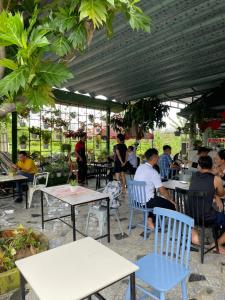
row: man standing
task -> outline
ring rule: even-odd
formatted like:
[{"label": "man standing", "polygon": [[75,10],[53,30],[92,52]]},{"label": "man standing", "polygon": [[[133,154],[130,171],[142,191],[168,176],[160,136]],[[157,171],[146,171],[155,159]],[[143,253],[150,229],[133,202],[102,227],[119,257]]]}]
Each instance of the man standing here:
[{"label": "man standing", "polygon": [[[146,200],[148,208],[160,207],[168,209],[175,210],[175,203],[172,196],[170,196],[168,192],[163,185],[159,173],[152,167],[157,164],[158,158],[158,151],[154,148],[145,151],[146,162],[138,167],[133,180],[140,181],[144,181],[146,184],[145,191],[146,189]],[[153,213],[149,213],[148,220],[148,227],[152,229],[154,228],[154,217]],[[157,189],[162,197],[158,196],[155,196],[155,190]]]},{"label": "man standing", "polygon": [[[27,177],[29,182],[32,182],[34,177],[34,174],[37,173],[37,168],[33,160],[27,156],[27,155],[26,151],[20,151],[19,154],[19,158],[17,164],[12,166],[16,171],[17,169],[18,174],[22,175],[26,177]],[[17,184],[17,188],[18,198],[16,198],[15,202],[21,202],[23,201],[22,194],[22,184],[18,182]]]},{"label": "man standing", "polygon": [[75,156],[77,157],[78,173],[78,183],[83,184],[85,183],[85,181],[87,174],[87,163],[85,147],[85,142],[87,138],[87,134],[84,132],[80,135],[80,139],[78,143],[76,144],[75,149]]}]

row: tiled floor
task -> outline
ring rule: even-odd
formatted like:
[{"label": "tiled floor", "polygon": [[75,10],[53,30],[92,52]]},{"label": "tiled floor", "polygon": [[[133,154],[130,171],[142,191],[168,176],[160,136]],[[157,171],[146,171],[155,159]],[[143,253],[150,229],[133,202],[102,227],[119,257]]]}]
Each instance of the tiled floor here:
[{"label": "tiled floor", "polygon": [[[225,300],[225,256],[210,253],[205,256],[205,261],[203,265],[200,262],[199,253],[191,251],[191,273],[188,284],[188,299],[205,300],[213,299],[218,300]],[[127,235],[127,231],[129,215],[127,204],[127,197],[123,197],[120,209],[120,220],[126,235],[122,238],[116,221],[113,217],[111,220],[111,243],[109,244],[104,240],[104,244],[123,256],[134,261],[144,255],[145,255],[149,248],[151,249],[153,244],[154,234],[151,234],[147,241],[143,241],[141,234],[144,231],[138,227],[133,229],[130,236]],[[32,208],[27,210],[24,207],[24,203],[20,204],[14,203],[12,199],[0,200],[1,205],[0,228],[12,227],[21,224],[41,230],[41,225],[40,202],[39,204],[40,195],[37,193],[33,202]],[[61,222],[57,221],[46,223],[44,233],[49,237],[50,249],[72,241],[72,233],[70,228]],[[127,285],[127,280],[124,280],[106,289],[102,293],[107,300],[118,300],[122,299]],[[67,212],[69,208],[53,199],[50,199],[50,206],[45,208],[46,213],[49,216]],[[79,230],[84,231],[88,209],[87,205],[78,208],[77,223]],[[176,300],[181,299],[180,286],[168,293],[166,300]],[[6,296],[0,296],[0,300],[19,300],[18,290],[14,292]],[[90,224],[90,235],[94,236],[98,234],[97,223],[94,219]],[[28,289],[27,300],[36,300],[38,299],[31,290]],[[94,182],[90,182],[88,186],[94,186]],[[77,238],[82,238],[79,234]],[[151,276],[155,276],[150,271]]]}]

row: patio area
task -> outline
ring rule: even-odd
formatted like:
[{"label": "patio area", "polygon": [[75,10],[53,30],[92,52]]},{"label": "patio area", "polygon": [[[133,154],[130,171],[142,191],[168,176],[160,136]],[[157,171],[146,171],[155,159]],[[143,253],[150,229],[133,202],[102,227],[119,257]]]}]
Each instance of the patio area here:
[{"label": "patio area", "polygon": [[[191,272],[188,284],[188,299],[195,300],[225,299],[225,256],[212,253],[206,254],[204,264],[200,264],[200,254],[195,251],[191,251],[191,259],[190,268]],[[120,220],[126,236],[122,238],[115,218],[111,216],[111,241],[108,245],[106,239],[102,239],[102,243],[127,259],[134,261],[145,255],[149,249],[153,250],[154,233],[151,233],[147,241],[144,241],[142,235],[143,229],[138,227],[133,229],[131,235],[127,237],[129,215],[127,195],[121,199],[121,207],[119,208],[120,216]],[[2,215],[0,219],[0,226],[4,228],[13,227],[22,224],[27,227],[31,227],[41,231],[41,219],[40,194],[37,192],[33,201],[32,208],[26,210],[23,203],[16,203],[11,199],[1,200],[1,210]],[[46,224],[43,233],[48,237],[50,249],[67,243],[72,242],[72,230],[67,226],[61,222],[57,221],[53,221]],[[108,300],[119,300],[123,299],[128,280],[125,279],[104,290],[101,294]],[[68,207],[51,198],[49,200],[49,206],[45,206],[45,212],[48,217],[52,217],[59,213],[64,214],[68,212]],[[79,206],[76,217],[78,230],[84,231],[87,217],[88,205]],[[93,218],[90,223],[89,231],[89,235],[94,237],[98,235],[97,221]],[[181,299],[181,293],[180,288],[176,288],[169,293],[166,299],[169,300]],[[12,292],[9,296],[0,296],[0,300],[19,300],[19,291],[17,290]],[[39,300],[31,289],[27,289],[27,299],[32,300]],[[89,188],[95,189],[95,180],[89,180]],[[83,238],[79,233],[77,239]]]}]

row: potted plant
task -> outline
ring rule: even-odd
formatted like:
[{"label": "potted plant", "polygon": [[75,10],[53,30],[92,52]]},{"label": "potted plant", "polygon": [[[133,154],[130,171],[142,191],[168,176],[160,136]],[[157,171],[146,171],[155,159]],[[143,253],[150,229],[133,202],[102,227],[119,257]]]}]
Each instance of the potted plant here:
[{"label": "potted plant", "polygon": [[71,119],[75,119],[77,115],[76,112],[70,112],[70,117]]},{"label": "potted plant", "polygon": [[71,145],[69,144],[62,144],[61,149],[62,152],[68,151],[66,152],[71,152]]},{"label": "potted plant", "polygon": [[50,140],[51,140],[51,132],[47,130],[43,130],[41,134],[41,135],[43,142],[43,147],[44,149],[48,149]]},{"label": "potted plant", "polygon": [[29,131],[32,137],[32,139],[36,139],[38,135],[39,137],[40,135],[40,129],[39,128],[35,128],[33,125],[30,129],[29,127]]},{"label": "potted plant", "polygon": [[90,123],[94,123],[94,115],[93,114],[89,114],[88,117],[88,119]]},{"label": "potted plant", "polygon": [[19,138],[20,148],[22,149],[26,149],[27,139],[28,141],[28,136],[24,134],[22,134]]},{"label": "potted plant", "polygon": [[24,119],[21,119],[19,123],[20,127],[25,127],[26,125],[26,123]]},{"label": "potted plant", "polygon": [[30,228],[26,229],[21,225],[16,228],[1,230],[0,233],[0,295],[4,294],[12,290],[19,288],[20,282],[19,272],[15,265],[15,261],[22,258],[30,256],[48,249],[48,240],[46,236],[42,233],[34,231]]},{"label": "potted plant", "polygon": [[55,116],[60,116],[61,111],[58,109],[53,112]]}]

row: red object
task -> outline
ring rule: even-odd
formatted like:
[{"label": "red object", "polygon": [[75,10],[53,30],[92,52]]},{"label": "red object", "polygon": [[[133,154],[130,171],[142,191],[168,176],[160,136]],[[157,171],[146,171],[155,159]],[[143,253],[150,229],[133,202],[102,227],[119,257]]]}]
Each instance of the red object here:
[{"label": "red object", "polygon": [[208,138],[208,143],[223,143],[221,142],[225,143],[225,138]]},{"label": "red object", "polygon": [[224,111],[219,114],[225,119],[225,111]]},{"label": "red object", "polygon": [[220,128],[221,124],[221,122],[217,120],[213,120],[208,122],[208,127],[213,128],[211,129],[216,130]]},{"label": "red object", "polygon": [[208,128],[209,127],[208,122],[202,122],[202,123],[198,125],[198,126],[201,131],[205,131],[207,127]]}]

